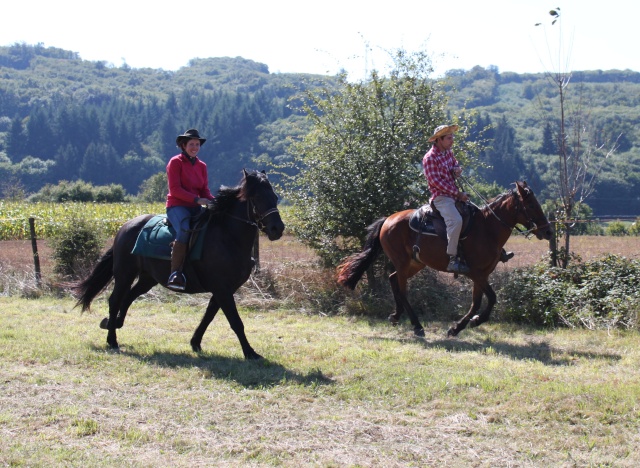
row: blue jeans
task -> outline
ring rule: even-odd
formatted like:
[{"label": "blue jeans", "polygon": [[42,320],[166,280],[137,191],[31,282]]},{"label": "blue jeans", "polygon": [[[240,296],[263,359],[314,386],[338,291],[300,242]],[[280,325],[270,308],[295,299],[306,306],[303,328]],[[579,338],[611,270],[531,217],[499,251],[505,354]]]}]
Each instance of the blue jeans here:
[{"label": "blue jeans", "polygon": [[203,208],[201,206],[193,207],[175,206],[167,208],[166,213],[169,221],[176,232],[176,241],[188,244],[190,236],[190,219],[201,212]]}]

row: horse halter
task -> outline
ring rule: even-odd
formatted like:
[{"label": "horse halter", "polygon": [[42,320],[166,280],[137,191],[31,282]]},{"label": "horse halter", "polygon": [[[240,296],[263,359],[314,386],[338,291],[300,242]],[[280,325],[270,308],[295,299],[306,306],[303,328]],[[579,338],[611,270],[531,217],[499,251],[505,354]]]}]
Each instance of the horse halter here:
[{"label": "horse halter", "polygon": [[279,213],[278,207],[274,207],[261,214],[258,212],[253,201],[253,198],[249,198],[247,201],[247,217],[246,219],[229,214],[226,214],[232,218],[250,225],[255,227],[264,232],[266,228],[263,221],[270,215],[275,213]]},{"label": "horse halter", "polygon": [[252,198],[249,198],[247,205],[247,215],[249,219],[253,219],[251,218],[250,211],[252,212],[254,221],[250,224],[252,224],[262,231],[266,230],[266,227],[263,221],[269,216],[275,213],[280,213],[276,206],[272,208],[261,214],[257,210]]},{"label": "horse halter", "polygon": [[527,219],[527,230],[521,230],[516,224],[515,228],[518,232],[528,238],[532,232],[549,226],[548,222],[541,226],[537,226],[533,218],[527,210],[526,204],[524,202],[524,198],[521,198],[519,191],[518,192],[517,188],[511,191],[511,195],[515,198],[516,210],[522,211]]}]

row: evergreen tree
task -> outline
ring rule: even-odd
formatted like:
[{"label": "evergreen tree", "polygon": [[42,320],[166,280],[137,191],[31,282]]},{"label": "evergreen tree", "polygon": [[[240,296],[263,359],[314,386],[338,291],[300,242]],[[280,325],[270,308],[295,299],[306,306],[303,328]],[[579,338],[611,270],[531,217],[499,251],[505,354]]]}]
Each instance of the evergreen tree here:
[{"label": "evergreen tree", "polygon": [[555,143],[555,138],[551,126],[548,121],[545,125],[543,132],[543,141],[539,151],[543,154],[548,155],[557,155],[557,147]]},{"label": "evergreen tree", "polygon": [[6,152],[11,161],[15,163],[20,161],[27,155],[26,148],[26,143],[27,139],[23,129],[22,120],[18,115],[12,119],[9,131],[6,138]]}]

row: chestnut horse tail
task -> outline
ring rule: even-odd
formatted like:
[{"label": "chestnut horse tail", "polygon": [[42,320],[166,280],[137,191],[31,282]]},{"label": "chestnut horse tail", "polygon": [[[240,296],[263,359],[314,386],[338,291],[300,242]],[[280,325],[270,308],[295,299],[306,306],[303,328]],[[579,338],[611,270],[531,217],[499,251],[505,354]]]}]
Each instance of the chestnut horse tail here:
[{"label": "chestnut horse tail", "polygon": [[82,311],[88,310],[93,299],[105,289],[111,281],[113,277],[113,248],[110,248],[100,259],[90,275],[82,281],[75,284],[72,288],[74,295],[78,300],[75,307],[82,305]]},{"label": "chestnut horse tail", "polygon": [[338,275],[337,279],[338,283],[350,289],[354,289],[364,273],[372,264],[382,250],[380,239],[380,232],[386,218],[380,218],[367,228],[368,234],[362,252],[354,254],[346,258],[338,268]]}]

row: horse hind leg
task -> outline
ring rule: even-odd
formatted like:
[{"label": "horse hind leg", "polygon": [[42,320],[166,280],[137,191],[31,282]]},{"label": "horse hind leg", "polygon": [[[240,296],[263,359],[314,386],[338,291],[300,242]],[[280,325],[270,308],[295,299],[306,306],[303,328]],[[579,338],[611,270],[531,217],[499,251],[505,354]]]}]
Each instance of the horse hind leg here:
[{"label": "horse hind leg", "polygon": [[394,326],[398,323],[403,310],[406,310],[411,322],[414,327],[414,334],[421,337],[425,337],[424,329],[419,320],[407,298],[406,295],[407,288],[406,287],[407,282],[405,278],[404,283],[404,287],[401,287],[397,272],[397,271],[389,275],[389,279],[396,304],[396,309],[395,313],[391,314],[388,319]]},{"label": "horse hind leg", "polygon": [[130,288],[131,282],[116,282],[114,289],[109,299],[109,317],[102,320],[100,324],[100,328],[108,330],[107,339],[108,345],[113,349],[118,349],[119,346],[117,340],[116,329],[122,328],[129,308],[133,301],[153,288],[158,283],[150,275],[142,274],[134,286]]}]

